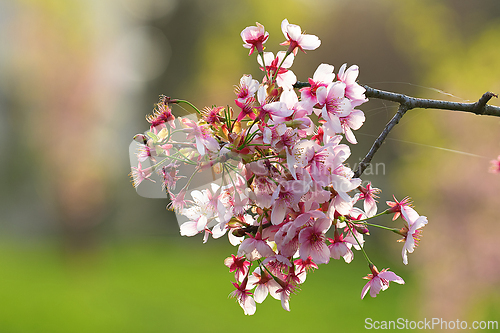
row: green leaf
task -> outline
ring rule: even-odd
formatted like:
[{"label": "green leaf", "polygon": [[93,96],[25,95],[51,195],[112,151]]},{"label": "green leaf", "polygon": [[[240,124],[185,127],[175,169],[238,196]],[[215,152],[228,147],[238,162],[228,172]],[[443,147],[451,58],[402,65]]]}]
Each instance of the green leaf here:
[{"label": "green leaf", "polygon": [[153,139],[153,141],[157,142],[159,140],[157,136],[152,132],[147,132],[146,135],[152,139]]}]

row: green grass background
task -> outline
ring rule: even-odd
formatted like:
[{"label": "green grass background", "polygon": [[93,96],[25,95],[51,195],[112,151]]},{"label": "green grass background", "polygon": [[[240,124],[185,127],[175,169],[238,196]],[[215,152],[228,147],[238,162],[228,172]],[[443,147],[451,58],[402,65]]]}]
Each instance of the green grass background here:
[{"label": "green grass background", "polygon": [[283,310],[280,303],[270,297],[262,304],[258,304],[255,316],[245,316],[236,301],[227,297],[233,289],[231,282],[233,276],[223,264],[223,259],[235,250],[230,244],[201,243],[201,238],[183,240],[154,239],[113,242],[92,252],[66,255],[54,243],[39,242],[28,245],[5,241],[0,242],[1,289],[0,332],[205,332],[236,332],[274,331],[278,332],[333,331],[363,331],[366,316],[378,320],[395,320],[400,317],[408,318],[408,309],[415,306],[416,284],[406,271],[397,272],[406,278],[407,286],[394,285],[374,299],[368,297],[361,301],[360,293],[365,281],[361,278],[368,273],[368,268],[360,256],[349,265],[335,260],[309,275],[301,291],[291,297],[291,313]]}]

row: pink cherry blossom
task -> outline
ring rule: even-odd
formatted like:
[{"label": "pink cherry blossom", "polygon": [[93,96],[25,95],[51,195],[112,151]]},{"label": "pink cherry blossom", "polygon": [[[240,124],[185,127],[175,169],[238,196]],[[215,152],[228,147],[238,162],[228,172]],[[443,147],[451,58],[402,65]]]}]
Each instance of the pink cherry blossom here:
[{"label": "pink cherry blossom", "polygon": [[366,187],[367,188],[360,186],[359,189],[361,192],[361,194],[359,198],[360,200],[364,200],[364,209],[368,217],[371,217],[377,214],[377,208],[376,199],[378,197],[376,194],[380,193],[381,190],[377,188],[372,187],[370,182],[369,182]]},{"label": "pink cherry blossom", "polygon": [[324,63],[319,65],[315,72],[314,71],[313,77],[308,79],[310,87],[305,87],[300,89],[301,95],[301,100],[306,103],[312,107],[317,103],[317,99],[316,92],[319,87],[326,87],[334,81],[335,77],[334,70],[334,66]]},{"label": "pink cherry blossom", "polygon": [[229,257],[224,260],[224,264],[230,269],[230,272],[235,272],[235,277],[237,281],[243,281],[244,277],[248,275],[249,265],[250,267],[250,262],[246,260],[245,260],[243,256],[239,256],[231,255],[231,257]]},{"label": "pink cherry blossom", "polygon": [[248,283],[256,286],[254,293],[254,298],[256,303],[262,303],[266,298],[269,293],[273,298],[280,300],[280,296],[276,291],[282,287],[274,280],[273,277],[259,267],[257,267],[254,271],[248,278]]},{"label": "pink cherry blossom", "polygon": [[252,194],[254,202],[258,207],[265,208],[270,208],[274,201],[273,197],[273,193],[274,193],[277,187],[276,183],[270,177],[266,176],[256,176],[253,183],[253,190]]},{"label": "pink cherry blossom", "polygon": [[281,28],[284,35],[287,40],[279,45],[289,45],[287,53],[292,53],[296,55],[299,49],[304,52],[304,50],[314,50],[320,46],[321,42],[317,36],[307,34],[303,34],[300,26],[294,24],[290,24],[287,19],[284,19],[281,24]]},{"label": "pink cherry blossom", "polygon": [[321,112],[322,118],[327,121],[324,125],[324,130],[328,135],[333,136],[340,133],[344,133],[344,128],[341,123],[340,118],[349,116],[352,111],[352,106],[350,100],[345,97],[345,83],[337,81],[332,83],[326,87],[322,86],[317,89],[316,94],[318,103],[322,108]]},{"label": "pink cherry blossom", "polygon": [[185,199],[185,197],[186,191],[184,187],[177,195],[174,195],[169,189],[168,191],[171,201],[169,205],[168,204],[167,209],[171,209],[174,210],[179,213],[186,207],[188,203],[191,203],[191,201]]},{"label": "pink cherry blossom", "polygon": [[156,162],[155,156],[156,157],[157,156],[156,149],[151,147],[147,145],[141,145],[138,149],[138,151],[137,158],[139,162],[143,162],[149,159],[154,163]]},{"label": "pink cherry blossom", "polygon": [[247,195],[243,193],[239,193],[235,191],[232,202],[230,203],[232,208],[232,211],[233,215],[238,216],[242,216],[248,208],[248,205],[250,201]]},{"label": "pink cherry blossom", "polygon": [[339,70],[338,76],[338,80],[346,84],[346,88],[345,93],[346,97],[350,99],[353,107],[359,106],[369,100],[364,95],[366,89],[359,85],[356,81],[357,77],[359,73],[359,69],[357,65],[351,65],[346,71],[347,64],[343,64]]},{"label": "pink cherry blossom", "polygon": [[315,269],[318,269],[318,266],[313,262],[311,257],[308,257],[308,258],[304,260],[302,259],[298,259],[294,261],[294,264],[296,268],[299,273],[303,271],[311,271]]},{"label": "pink cherry blossom", "polygon": [[130,174],[133,180],[132,179],[133,185],[136,189],[137,188],[143,180],[147,179],[151,181],[151,182],[155,182],[155,180],[151,179],[150,178],[153,172],[152,166],[145,169],[142,168],[141,162],[139,162],[137,167],[131,167],[132,170]]},{"label": "pink cherry blossom", "polygon": [[273,121],[275,118],[286,117],[290,116],[293,112],[293,110],[288,109],[285,103],[278,101],[277,102],[273,102],[265,105],[261,108],[260,116],[259,114],[260,119],[264,119],[265,115],[268,114]]},{"label": "pink cherry blossom", "polygon": [[363,124],[365,120],[365,117],[363,112],[359,110],[354,109],[348,116],[340,118],[341,128],[342,126],[342,132],[350,143],[355,144],[357,143],[357,141],[352,130],[356,130],[360,128]]},{"label": "pink cherry blossom", "polygon": [[415,247],[417,246],[421,236],[421,230],[418,230],[425,226],[428,222],[427,217],[423,216],[419,216],[413,223],[402,228],[400,232],[399,232],[404,238],[398,241],[404,242],[402,252],[403,262],[406,266],[408,263],[407,253],[413,253]]},{"label": "pink cherry blossom", "polygon": [[247,287],[248,279],[246,278],[239,284],[236,282],[232,282],[236,289],[236,290],[231,293],[230,297],[236,298],[239,304],[244,311],[244,315],[253,315],[256,310],[256,306],[254,298],[251,296],[252,292]]},{"label": "pink cherry blossom", "polygon": [[[331,140],[322,145],[320,145],[311,140],[302,140],[293,146],[290,156],[287,160],[292,175],[294,174],[292,166],[300,168],[305,168],[310,166],[310,172],[316,182],[321,175],[325,175],[329,176],[331,170],[337,168],[345,159],[341,158],[341,155],[347,158],[350,153],[347,146],[343,145],[337,145],[341,138],[339,135],[338,140]],[[323,184],[326,184],[330,181],[325,179]]]},{"label": "pink cherry blossom", "polygon": [[[260,69],[266,72],[268,77],[272,78],[276,76],[276,83],[278,86],[288,90],[292,89],[297,80],[296,75],[292,71],[288,69],[292,66],[294,59],[294,55],[291,54],[287,56],[287,54],[283,51],[279,51],[275,58],[272,52],[263,52],[264,60],[264,64],[261,57],[257,57],[257,60],[261,67]],[[263,82],[267,82],[267,78],[265,76]]]},{"label": "pink cherry blossom", "polygon": [[255,115],[253,103],[255,102],[255,98],[251,97],[248,98],[242,102],[236,99],[234,102],[241,108],[241,111],[238,117],[237,121],[240,121],[247,116],[251,119],[253,120],[258,117]]},{"label": "pink cherry blossom", "polygon": [[175,190],[176,184],[178,180],[182,178],[186,178],[186,177],[182,175],[178,176],[179,171],[178,167],[180,165],[175,162],[173,162],[161,168],[160,172],[159,172],[163,179],[163,181],[162,185],[163,189]]},{"label": "pink cherry blossom", "polygon": [[207,149],[211,151],[215,152],[219,150],[219,145],[216,139],[211,136],[207,129],[207,125],[199,125],[195,122],[187,118],[182,118],[181,120],[182,124],[186,127],[184,130],[188,134],[186,139],[189,140],[194,138],[196,143],[196,147],[200,155],[204,155]]},{"label": "pink cherry blossom", "polygon": [[[220,222],[213,226],[209,233],[215,239],[222,237],[228,230],[227,226],[226,228],[227,222],[228,221],[222,221],[224,222]],[[216,217],[215,220],[217,221],[220,219]]]},{"label": "pink cherry blossom", "polygon": [[257,80],[253,79],[251,75],[243,75],[241,79],[240,80],[240,84],[239,86],[235,88],[235,92],[237,95],[237,100],[241,103],[245,103],[245,101],[249,98],[254,96],[257,91],[259,87],[259,83]]},{"label": "pink cherry blossom", "polygon": [[299,207],[297,205],[301,197],[310,189],[306,181],[300,180],[289,180],[280,183],[280,184],[273,194],[274,203],[273,208],[271,215],[271,221],[273,225],[277,225],[282,223],[285,217],[286,213],[289,208],[293,209],[297,209]]},{"label": "pink cherry blossom", "polygon": [[324,143],[325,135],[326,135],[324,132],[322,127],[319,127],[315,132],[315,134],[311,137],[311,141],[313,141],[320,145]]},{"label": "pink cherry blossom", "polygon": [[[189,236],[193,236],[200,232],[205,231],[205,237],[208,237],[207,231],[208,231],[207,225],[215,218],[216,214],[216,209],[215,209],[217,200],[219,187],[215,184],[212,184],[212,193],[208,188],[201,191],[197,190],[191,191],[191,197],[193,198],[193,202],[190,207],[182,209],[180,213],[188,218],[190,220],[184,223],[180,226],[181,230],[181,235]],[[205,238],[203,242],[207,242]]]},{"label": "pink cherry blossom", "polygon": [[[403,263],[407,264],[408,256],[418,244],[423,226],[427,224],[427,218],[418,214],[411,206],[409,198],[388,202],[389,208],[383,213],[394,213],[394,219],[401,216],[404,223],[400,230],[366,222],[369,218],[377,216],[377,190],[369,183],[364,188],[347,162],[351,154],[350,145],[341,144],[344,137],[349,144],[357,143],[355,132],[365,123],[365,113],[355,108],[367,101],[364,88],[357,83],[359,67],[342,65],[336,75],[333,65],[321,63],[308,80],[309,86],[296,91],[297,79],[291,68],[299,51],[315,50],[321,43],[318,37],[303,33],[301,27],[284,20],[280,23],[288,50],[276,53],[264,52],[264,44],[270,36],[261,24],[245,28],[240,35],[250,55],[257,49],[257,61],[265,75],[260,81],[247,74],[239,77],[239,85],[235,88],[234,109],[225,103],[199,109],[189,102],[162,96],[152,115],[147,117],[150,132],[133,137],[143,148],[137,155],[138,165],[131,168],[135,187],[145,179],[151,180],[154,169],[162,177],[161,188],[171,196],[169,207],[188,218],[180,227],[181,236],[203,235],[203,242],[226,235],[237,251],[223,261],[235,278],[234,291],[229,295],[235,297],[247,316],[256,313],[256,304],[264,301],[268,295],[280,300],[283,308],[290,312],[289,298],[306,279],[307,272],[340,257],[348,264],[354,259],[354,249],[363,251],[372,271],[360,295],[363,299],[369,291],[372,297],[388,288],[390,280],[403,285],[404,280],[386,268],[379,272],[364,252],[364,244],[370,228],[378,226],[401,234]],[[184,117],[179,119],[182,129],[173,131],[175,124],[170,104],[185,103],[197,111],[197,119]],[[492,172],[500,173],[500,156],[492,164]],[[142,168],[148,159],[155,167]],[[172,192],[178,184],[183,187],[178,194]],[[326,237],[333,225],[333,237]],[[191,176],[183,173],[195,170]],[[186,199],[188,189],[192,195]]]},{"label": "pink cherry blossom", "polygon": [[248,260],[253,261],[265,257],[273,256],[275,253],[266,241],[262,239],[260,233],[258,232],[254,237],[250,235],[240,245],[238,251],[238,256],[244,255]]},{"label": "pink cherry blossom", "polygon": [[273,124],[272,123],[273,127],[265,127],[263,133],[263,143],[270,144],[273,150],[278,153],[287,148],[291,148],[299,141],[298,132],[296,129],[288,128],[285,124],[281,123],[279,124]]},{"label": "pink cherry blossom", "polygon": [[175,128],[175,121],[174,123],[175,118],[171,111],[170,107],[163,102],[157,104],[157,107],[151,116],[146,117],[147,121],[151,124],[150,129],[156,133],[158,127],[162,128],[166,127],[165,123],[167,123],[170,127]]},{"label": "pink cherry blossom", "polygon": [[[200,221],[200,217],[198,220],[185,222],[180,226],[180,232],[181,236],[186,236],[190,237],[196,235],[205,229],[206,224],[206,220],[201,219],[203,220]],[[201,225],[202,224],[204,225],[203,226],[202,230],[198,230],[197,226],[199,221]]]},{"label": "pink cherry blossom", "polygon": [[370,268],[373,274],[369,274],[363,279],[369,279],[368,283],[364,286],[362,290],[361,296],[362,300],[370,289],[370,296],[375,297],[382,291],[386,290],[389,286],[389,282],[391,281],[395,282],[399,284],[403,284],[405,283],[403,279],[387,269],[383,269],[380,273],[374,265],[370,264]]},{"label": "pink cherry blossom", "polygon": [[301,230],[299,236],[300,250],[299,248],[300,257],[304,260],[310,256],[316,264],[328,263],[330,258],[330,252],[325,242],[326,238],[325,235],[326,231],[330,228],[331,224],[330,219],[318,219],[311,227],[307,227]]},{"label": "pink cherry blossom", "polygon": [[281,288],[276,291],[276,292],[280,297],[282,306],[286,311],[290,311],[289,301],[291,294],[292,294],[297,290],[297,286],[296,282],[295,282],[287,276],[287,277],[284,281],[280,279],[277,280]]},{"label": "pink cherry blossom", "polygon": [[287,164],[290,172],[294,178],[294,179],[302,181],[302,184],[309,190],[313,184],[313,181],[311,176],[309,172],[309,170],[303,168],[295,169],[293,155],[292,157],[293,152],[293,148],[287,148],[286,151]]},{"label": "pink cherry blossom", "polygon": [[395,202],[387,201],[386,202],[389,207],[388,212],[391,213],[395,213],[393,220],[395,220],[401,215],[408,224],[412,224],[420,215],[412,208],[411,201],[411,197],[406,197],[398,202],[396,198],[393,196]]},{"label": "pink cherry blossom", "polygon": [[215,126],[219,123],[221,122],[222,118],[220,114],[224,109],[224,107],[211,107],[213,108],[206,107],[200,112],[202,112],[203,120],[204,120],[209,124]]},{"label": "pink cherry blossom", "polygon": [[262,262],[273,275],[281,279],[286,279],[287,274],[283,272],[288,271],[294,267],[288,258],[284,256],[279,254],[274,255],[267,258]]},{"label": "pink cherry blossom", "polygon": [[[350,156],[350,150],[348,146],[343,144],[336,144],[337,140],[330,148],[331,153],[326,156],[323,163],[324,167],[315,169],[311,168],[311,176],[322,186],[330,185],[337,193],[343,201],[349,202],[351,199],[347,193],[358,187],[361,183],[361,179],[357,178],[352,178],[354,174],[350,168],[342,163]],[[339,204],[340,202],[335,203]]]},{"label": "pink cherry blossom", "polygon": [[289,115],[284,114],[282,115],[274,115],[272,120],[276,123],[285,123],[290,127],[299,129],[298,133],[301,138],[303,138],[313,134],[315,126],[311,119],[308,116],[312,114],[313,110],[307,103],[298,100],[297,95],[293,89],[291,90],[283,90],[279,100],[286,105],[286,109],[291,111]]},{"label": "pink cherry blossom", "polygon": [[269,36],[268,32],[265,30],[264,26],[256,22],[256,26],[250,26],[245,28],[241,33],[241,37],[244,42],[243,46],[250,49],[249,55],[251,55],[256,48],[258,53],[263,52],[263,45],[267,40]]},{"label": "pink cherry blossom", "polygon": [[[369,231],[367,227],[363,225],[357,224],[351,222],[349,226],[346,225],[344,228],[345,237],[344,239],[349,241],[356,250],[361,250],[361,247],[363,247],[365,242],[364,235],[369,235]],[[352,220],[357,220],[353,215],[357,215],[359,219],[363,219],[367,217],[358,207],[354,207],[349,214],[349,215]],[[360,212],[362,214],[357,214]]]},{"label": "pink cherry blossom", "polygon": [[324,189],[319,183],[313,180],[311,182],[310,191],[304,196],[304,200],[306,200],[306,202],[313,202],[319,205],[326,203],[331,199],[332,195],[332,193],[328,190]]},{"label": "pink cherry blossom", "polygon": [[340,259],[340,257],[343,257],[346,263],[350,263],[354,259],[354,255],[351,249],[352,246],[357,244],[353,236],[348,236],[344,238],[343,234],[338,232],[336,228],[335,235],[334,239],[328,239],[332,243],[328,247],[330,251],[330,256],[335,259]]},{"label": "pink cherry blossom", "polygon": [[285,279],[285,280],[289,281],[297,286],[302,283],[305,282],[306,278],[306,272],[304,271],[296,272],[296,268],[295,266],[291,266]]},{"label": "pink cherry blossom", "polygon": [[295,255],[299,247],[299,238],[298,238],[300,230],[295,226],[293,222],[284,223],[279,229],[274,236],[274,240],[277,246],[279,253],[287,257],[291,257]]}]

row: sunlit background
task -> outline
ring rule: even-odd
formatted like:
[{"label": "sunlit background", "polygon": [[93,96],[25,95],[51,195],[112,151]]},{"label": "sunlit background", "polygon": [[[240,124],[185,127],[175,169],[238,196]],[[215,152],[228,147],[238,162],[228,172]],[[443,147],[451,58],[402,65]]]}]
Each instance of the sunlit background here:
[{"label": "sunlit background", "polygon": [[[148,128],[144,116],[150,113],[160,94],[189,100],[199,107],[234,104],[233,86],[245,72],[262,79],[255,57],[242,47],[240,30],[259,21],[270,34],[266,50],[277,53],[284,38],[279,27],[284,17],[323,40],[319,49],[298,55],[292,68],[299,80],[306,81],[322,61],[338,68],[344,63],[360,65],[359,83],[419,97],[474,102],[486,91],[500,93],[500,2],[495,0],[323,1],[216,0],[8,0],[0,2],[0,195],[0,332],[255,332],[364,331],[365,318],[380,320],[439,318],[446,320],[500,320],[500,251],[498,247],[500,175],[488,174],[489,161],[500,154],[500,119],[450,111],[410,110],[391,134],[373,161],[386,166],[362,177],[382,189],[380,208],[394,194],[398,199],[411,195],[417,212],[429,218],[419,247],[409,258],[409,266],[403,266],[397,236],[374,230],[365,248],[379,268],[389,267],[406,280],[406,286],[394,285],[376,298],[359,299],[368,269],[359,252],[350,265],[336,260],[309,275],[300,292],[291,298],[291,313],[284,311],[278,301],[267,299],[252,317],[246,317],[234,299],[228,299],[233,278],[222,260],[236,251],[225,238],[202,244],[202,237],[181,238],[173,213],[166,210],[167,200],[140,198],[130,184],[128,148],[133,136]],[[397,109],[391,102],[371,101],[360,108],[366,113],[366,122],[356,135],[360,142],[348,162],[356,164]],[[391,225],[389,218],[378,222]]]}]

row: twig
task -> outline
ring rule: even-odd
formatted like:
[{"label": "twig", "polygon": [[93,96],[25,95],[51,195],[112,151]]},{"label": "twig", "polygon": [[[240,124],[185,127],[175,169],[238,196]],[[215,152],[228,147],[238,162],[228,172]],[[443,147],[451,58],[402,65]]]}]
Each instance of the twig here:
[{"label": "twig", "polygon": [[384,129],[375,141],[369,151],[363,159],[359,164],[357,169],[354,174],[353,178],[359,178],[366,168],[370,164],[371,160],[386,138],[389,133],[392,129],[409,109],[403,102],[399,107],[397,112],[385,127]]},{"label": "twig", "polygon": [[[487,91],[476,103],[461,103],[438,100],[416,98],[401,94],[376,89],[365,85],[365,97],[370,98],[382,99],[395,102],[400,104],[397,112],[389,122],[375,141],[367,154],[359,164],[357,169],[354,174],[355,179],[360,177],[371,161],[376,152],[380,147],[387,136],[392,129],[399,121],[407,111],[414,108],[437,109],[457,111],[468,112],[478,115],[486,115],[500,117],[500,107],[488,105],[487,104],[492,97],[498,98],[498,95]],[[307,87],[311,85],[306,82],[298,82],[293,86],[297,88]]]},{"label": "twig", "polygon": [[365,96],[369,98],[376,98],[396,102],[400,104],[405,104],[408,106],[408,110],[415,108],[430,108],[465,112],[469,112],[480,115],[487,115],[500,117],[500,107],[487,105],[487,102],[493,97],[498,97],[497,95],[487,91],[476,103],[461,103],[438,100],[416,98],[407,96],[408,95],[394,93],[372,88],[365,85],[364,88],[366,89]]}]

